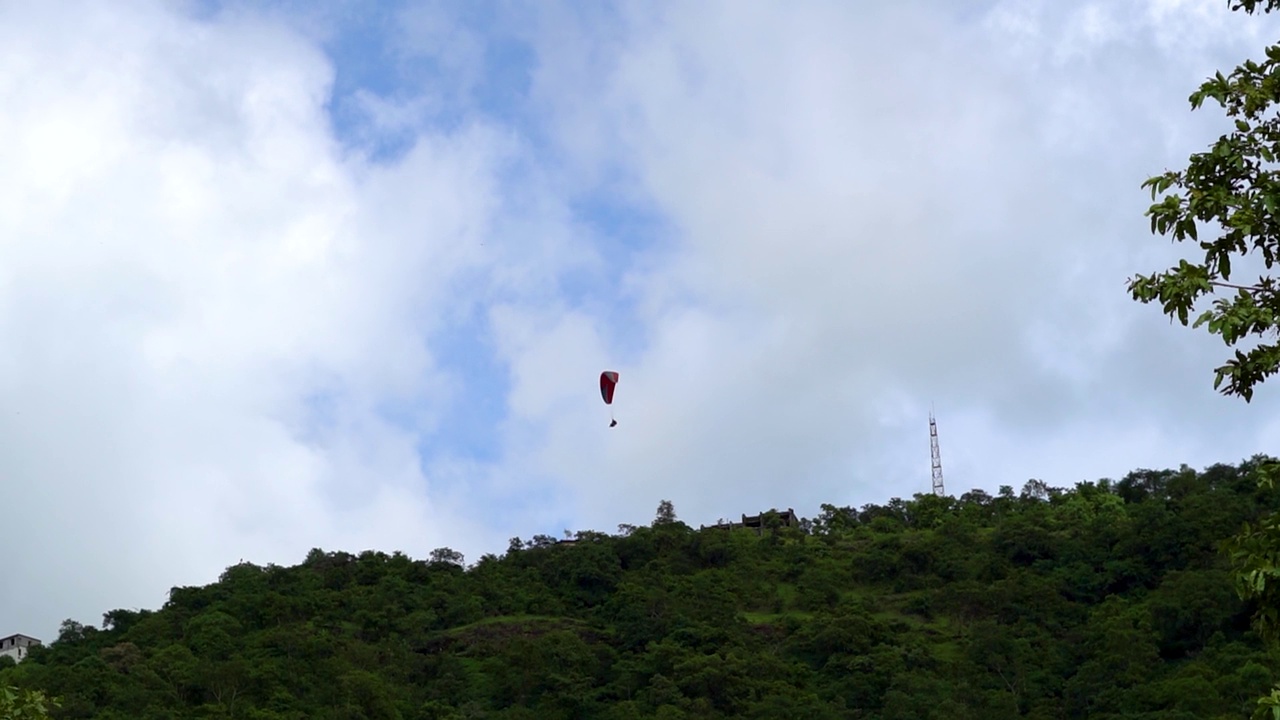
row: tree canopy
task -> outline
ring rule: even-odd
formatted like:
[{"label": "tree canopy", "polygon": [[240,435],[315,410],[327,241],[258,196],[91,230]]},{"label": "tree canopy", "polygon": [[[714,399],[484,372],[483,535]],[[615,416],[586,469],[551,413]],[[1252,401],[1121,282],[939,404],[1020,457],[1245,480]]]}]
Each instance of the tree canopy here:
[{"label": "tree canopy", "polygon": [[162,608],[105,612],[100,628],[68,619],[50,646],[33,648],[23,663],[0,668],[0,683],[61,698],[51,717],[147,720],[181,717],[323,720],[462,718],[864,718],[868,720],[1046,718],[1236,718],[1244,716],[1275,679],[1271,657],[1248,621],[1255,607],[1232,593],[1229,561],[1218,545],[1245,521],[1255,521],[1280,507],[1280,492],[1258,484],[1265,457],[1232,466],[1135,471],[1124,478],[1056,488],[1035,480],[993,495],[976,490],[957,498],[922,495],[859,508],[824,505],[817,516],[784,523],[779,513],[761,513],[761,527],[689,527],[665,500],[651,526],[624,526],[615,534],[580,530],[568,541],[542,536],[466,565],[447,547],[420,561],[399,553],[311,551],[297,567],[237,563],[208,587],[174,587]]}]

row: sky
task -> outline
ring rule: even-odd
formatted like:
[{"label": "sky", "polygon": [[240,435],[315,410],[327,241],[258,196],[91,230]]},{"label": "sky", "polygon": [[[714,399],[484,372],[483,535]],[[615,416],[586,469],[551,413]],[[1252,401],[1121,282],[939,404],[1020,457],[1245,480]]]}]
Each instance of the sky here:
[{"label": "sky", "polygon": [[[1194,255],[1149,232],[1143,181],[1207,147],[1225,128],[1215,108],[1192,112],[1186,98],[1204,78],[1253,57],[1277,37],[1277,18],[1229,12],[1226,0],[999,0],[606,2],[449,2],[71,0],[0,4],[0,547],[0,635],[20,632],[51,641],[65,618],[96,626],[112,608],[159,608],[171,587],[208,584],[234,563],[297,565],[309,550],[403,552],[418,559],[447,546],[473,560],[504,552],[510,538],[648,523],[664,498],[690,526],[781,507],[812,518],[824,503],[852,507],[930,492],[928,414],[936,413],[948,494],[1042,480],[1059,488],[1148,468],[1204,467],[1280,450],[1280,389],[1262,386],[1251,404],[1213,391],[1213,369],[1228,356],[1221,342],[1131,300],[1124,281]],[[613,408],[601,403],[597,375],[608,368],[621,374]]]}]

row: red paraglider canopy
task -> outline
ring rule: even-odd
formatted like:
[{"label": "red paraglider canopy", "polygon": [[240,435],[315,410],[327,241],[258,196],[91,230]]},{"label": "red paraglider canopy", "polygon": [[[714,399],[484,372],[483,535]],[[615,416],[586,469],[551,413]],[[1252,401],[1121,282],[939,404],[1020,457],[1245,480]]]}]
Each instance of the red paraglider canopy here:
[{"label": "red paraglider canopy", "polygon": [[600,380],[600,387],[603,400],[607,404],[612,404],[615,387],[618,381],[618,372],[606,371],[601,373]]}]

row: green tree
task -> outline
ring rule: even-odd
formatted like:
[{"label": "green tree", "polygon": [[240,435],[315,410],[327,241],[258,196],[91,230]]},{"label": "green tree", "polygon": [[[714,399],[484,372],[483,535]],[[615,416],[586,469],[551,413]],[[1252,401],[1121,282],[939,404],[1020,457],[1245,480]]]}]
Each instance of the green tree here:
[{"label": "green tree", "polygon": [[444,563],[463,566],[465,561],[464,555],[460,552],[447,547],[442,547],[431,551],[429,558],[432,563]]},{"label": "green tree", "polygon": [[57,642],[33,648],[20,664],[0,657],[0,684],[59,696],[55,717],[133,720],[191,717],[279,720],[606,718],[843,717],[888,718],[1227,718],[1246,714],[1274,680],[1274,660],[1242,620],[1252,606],[1231,602],[1226,570],[1211,544],[1248,519],[1280,506],[1276,493],[1258,488],[1259,459],[1230,468],[1137,471],[1119,483],[1089,481],[1061,491],[1029,484],[1020,496],[1007,486],[994,498],[975,491],[958,500],[922,496],[859,509],[825,506],[814,537],[794,527],[760,535],[752,529],[692,528],[677,520],[613,535],[582,530],[569,545],[544,535],[504,556],[485,555],[472,566],[375,552],[313,552],[296,568],[237,564],[206,587],[176,588],[161,610],[108,612],[100,631],[68,620]]},{"label": "green tree", "polygon": [[[1174,242],[1195,241],[1204,253],[1201,263],[1182,259],[1176,267],[1149,275],[1137,275],[1129,281],[1129,292],[1141,303],[1160,302],[1163,312],[1186,326],[1199,300],[1221,291],[1234,293],[1218,297],[1196,317],[1193,327],[1205,327],[1234,352],[1215,372],[1214,389],[1250,401],[1256,387],[1280,369],[1280,283],[1269,273],[1280,258],[1280,172],[1275,167],[1280,154],[1280,119],[1275,111],[1280,104],[1280,43],[1265,48],[1263,61],[1246,60],[1225,77],[1220,71],[1203,83],[1188,99],[1194,111],[1211,99],[1223,109],[1233,126],[1206,151],[1192,155],[1186,168],[1151,177],[1142,186],[1150,189],[1153,203],[1148,210],[1152,232],[1171,237]],[[1280,576],[1280,515],[1272,514],[1243,531],[1226,544],[1236,570],[1240,596],[1258,601],[1255,623],[1263,637],[1274,646],[1280,637],[1280,591],[1275,582]],[[1268,13],[1280,8],[1280,0],[1229,0],[1231,10]],[[1232,282],[1233,262],[1238,268],[1251,260],[1267,269],[1256,281]],[[1258,715],[1280,719],[1280,688],[1259,702]],[[1274,464],[1260,468],[1261,481],[1271,486],[1278,472]],[[1201,238],[1201,226],[1209,226],[1216,237]],[[1236,348],[1244,341],[1251,345],[1245,349]]]},{"label": "green tree", "polygon": [[[1174,268],[1129,279],[1129,292],[1141,303],[1160,302],[1164,313],[1186,326],[1199,299],[1223,290],[1235,294],[1218,298],[1195,319],[1193,327],[1205,326],[1231,349],[1250,339],[1258,341],[1251,349],[1239,350],[1215,371],[1214,388],[1251,401],[1255,386],[1280,370],[1280,344],[1265,341],[1280,329],[1280,283],[1265,273],[1255,282],[1231,282],[1234,262],[1238,267],[1255,254],[1269,271],[1280,258],[1280,171],[1274,169],[1280,150],[1280,118],[1273,112],[1280,99],[1280,44],[1267,47],[1263,62],[1247,60],[1225,77],[1220,71],[1201,85],[1189,98],[1193,111],[1207,100],[1216,101],[1233,121],[1232,131],[1220,137],[1207,151],[1192,155],[1186,168],[1151,177],[1142,186],[1150,189],[1153,203],[1147,212],[1153,233],[1170,236],[1174,242],[1196,241],[1204,254],[1202,263],[1183,260]],[[1280,6],[1280,0],[1237,0],[1230,5],[1235,10],[1270,12]],[[1217,238],[1201,238],[1200,231],[1203,226],[1217,226]]]},{"label": "green tree", "polygon": [[[1236,589],[1242,599],[1257,603],[1253,618],[1255,627],[1265,642],[1272,647],[1280,645],[1280,513],[1272,512],[1255,523],[1246,523],[1242,531],[1223,544],[1231,559],[1236,576]],[[1267,717],[1280,720],[1280,684],[1276,684],[1268,695],[1260,699],[1255,718]],[[1280,473],[1280,464],[1272,461],[1256,464],[1259,483],[1263,488],[1274,489],[1276,480]]]},{"label": "green tree", "polygon": [[50,698],[40,691],[5,686],[0,688],[0,720],[48,720],[50,716],[50,709],[59,705],[56,701]]},{"label": "green tree", "polygon": [[673,504],[670,500],[661,500],[658,506],[653,524],[655,526],[674,523],[677,519]]}]

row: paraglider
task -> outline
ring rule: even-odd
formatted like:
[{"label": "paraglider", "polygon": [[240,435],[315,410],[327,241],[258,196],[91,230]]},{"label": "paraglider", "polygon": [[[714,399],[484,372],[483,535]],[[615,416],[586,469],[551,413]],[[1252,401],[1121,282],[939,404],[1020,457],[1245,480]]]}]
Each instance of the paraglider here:
[{"label": "paraglider", "polygon": [[610,414],[611,420],[610,427],[616,427],[617,421],[613,418],[612,409],[612,405],[615,388],[619,377],[618,373],[613,371],[603,371],[600,376],[600,384],[601,394],[605,404],[610,406]]}]

